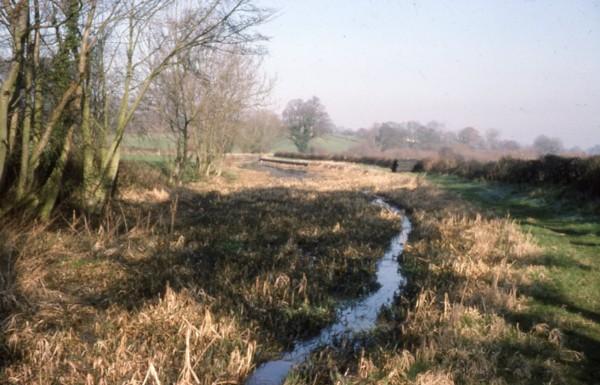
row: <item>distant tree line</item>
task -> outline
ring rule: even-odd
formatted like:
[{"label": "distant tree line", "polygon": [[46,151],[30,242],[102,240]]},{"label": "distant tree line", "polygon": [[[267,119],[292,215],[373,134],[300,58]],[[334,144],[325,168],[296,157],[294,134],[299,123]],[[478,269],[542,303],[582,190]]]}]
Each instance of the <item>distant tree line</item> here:
[{"label": "distant tree line", "polygon": [[[446,147],[451,148],[458,145],[468,149],[481,150],[516,151],[524,147],[515,140],[501,139],[499,131],[492,128],[483,132],[473,127],[465,127],[457,132],[446,130],[442,124],[434,121],[424,124],[414,121],[400,123],[391,121],[387,122],[374,124],[370,129],[358,129],[357,134],[372,143],[381,151],[396,149],[440,150]],[[558,154],[565,150],[561,140],[557,138],[551,138],[541,134],[534,141],[532,148],[540,154]]]},{"label": "distant tree line", "polygon": [[[282,113],[281,123],[287,136],[301,154],[311,152],[310,142],[314,139],[335,131],[344,135],[359,137],[362,141],[382,152],[406,149],[438,151],[441,155],[463,149],[478,150],[493,150],[499,153],[508,153],[526,150],[540,155],[559,154],[567,151],[560,139],[543,135],[536,137],[531,146],[525,146],[514,140],[501,138],[500,132],[495,129],[488,129],[483,132],[474,127],[466,127],[456,132],[448,130],[439,122],[434,121],[424,124],[416,121],[398,122],[391,121],[375,124],[369,128],[362,128],[356,131],[334,126],[324,106],[318,97],[314,96],[308,100],[296,99],[289,101]],[[589,154],[600,153],[600,147],[589,149]],[[577,147],[569,150],[573,153],[582,153]]]}]

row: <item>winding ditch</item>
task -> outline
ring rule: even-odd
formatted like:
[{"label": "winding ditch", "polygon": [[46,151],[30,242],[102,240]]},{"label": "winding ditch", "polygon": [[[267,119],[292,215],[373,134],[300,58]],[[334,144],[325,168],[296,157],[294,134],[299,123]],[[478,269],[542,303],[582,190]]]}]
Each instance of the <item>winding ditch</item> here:
[{"label": "winding ditch", "polygon": [[402,227],[400,232],[392,238],[384,255],[377,263],[377,281],[380,286],[376,291],[365,297],[352,301],[343,302],[337,310],[337,322],[325,328],[314,338],[296,342],[293,349],[282,354],[280,358],[260,364],[244,384],[248,385],[278,385],[283,383],[291,370],[296,366],[304,362],[313,351],[319,347],[330,344],[334,338],[349,336],[372,329],[375,325],[378,313],[382,306],[390,305],[395,295],[405,284],[405,279],[400,270],[399,257],[402,253],[412,227],[410,221],[402,210],[388,203],[382,197],[377,197],[372,203],[400,215],[402,219]]}]

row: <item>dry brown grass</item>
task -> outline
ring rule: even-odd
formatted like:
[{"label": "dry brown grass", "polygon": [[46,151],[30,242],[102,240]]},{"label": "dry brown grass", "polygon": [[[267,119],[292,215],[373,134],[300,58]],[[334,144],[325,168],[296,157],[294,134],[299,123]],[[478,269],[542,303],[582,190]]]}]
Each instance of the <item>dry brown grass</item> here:
[{"label": "dry brown grass", "polygon": [[[371,285],[373,267],[387,240],[397,229],[397,222],[369,203],[369,196],[361,193],[412,181],[410,177],[388,175],[359,167],[347,169],[331,165],[321,165],[299,179],[258,169],[252,164],[232,165],[226,177],[217,178],[174,191],[132,183],[121,189],[121,196],[102,217],[93,218],[68,213],[47,224],[23,223],[15,219],[0,228],[1,260],[0,303],[3,337],[0,341],[1,368],[0,382],[15,384],[238,384],[258,362],[272,354],[297,335],[312,332],[331,320],[336,296],[354,295]],[[175,192],[180,201],[173,229],[170,225],[171,203]],[[338,282],[351,282],[345,287]]]},{"label": "dry brown grass", "polygon": [[526,304],[526,298],[520,294],[519,287],[527,282],[533,271],[517,262],[537,256],[540,250],[529,235],[521,232],[515,222],[508,218],[486,218],[465,202],[437,190],[419,180],[415,189],[395,189],[387,192],[388,197],[412,209],[412,218],[415,228],[403,257],[404,267],[410,279],[410,289],[394,310],[397,315],[365,344],[367,351],[356,351],[356,344],[349,344],[319,352],[287,383],[294,384],[329,383],[342,384],[509,384],[568,383],[572,380],[567,364],[580,359],[580,354],[563,346],[563,334],[540,323],[530,330],[522,330],[517,323],[511,322],[511,315],[517,314]]},{"label": "dry brown grass", "polygon": [[110,286],[116,281],[127,278],[125,263],[145,258],[150,253],[161,251],[165,253],[172,247],[158,234],[156,220],[140,214],[136,222],[127,224],[125,216],[114,218],[108,213],[97,227],[89,225],[84,218],[71,217],[67,226],[55,224],[40,225],[10,224],[2,230],[4,250],[3,261],[11,268],[3,274],[2,302],[4,343],[2,347],[4,362],[2,382],[18,384],[111,384],[116,383],[139,384],[175,383],[179,384],[227,382],[237,382],[251,370],[256,343],[250,338],[250,331],[240,326],[233,317],[214,316],[211,310],[214,300],[199,291],[185,289],[175,292],[168,287],[159,297],[144,302],[135,308],[131,308],[136,300],[123,287],[121,292],[110,292]]},{"label": "dry brown grass", "polygon": [[[400,224],[369,203],[371,194],[381,194],[409,209],[415,228],[403,259],[411,288],[383,318],[380,329],[357,344],[344,344],[319,351],[305,367],[288,380],[288,384],[489,384],[567,383],[566,363],[578,360],[581,355],[565,348],[562,332],[542,323],[525,331],[510,318],[527,304],[519,289],[535,273],[519,262],[536,256],[540,249],[508,218],[486,218],[464,202],[431,187],[416,175],[394,174],[374,168],[323,162],[304,171],[261,168],[254,162],[232,163],[224,176],[169,192],[154,186],[123,188],[121,197],[100,219],[71,215],[48,224],[21,223],[16,219],[0,228],[1,261],[0,300],[3,334],[0,344],[2,367],[0,382],[18,384],[240,384],[256,364],[283,349],[293,338],[313,333],[332,319],[336,298],[356,295],[371,287],[375,262]],[[170,208],[175,195],[179,203],[176,211]],[[171,213],[177,219],[171,227]]]}]

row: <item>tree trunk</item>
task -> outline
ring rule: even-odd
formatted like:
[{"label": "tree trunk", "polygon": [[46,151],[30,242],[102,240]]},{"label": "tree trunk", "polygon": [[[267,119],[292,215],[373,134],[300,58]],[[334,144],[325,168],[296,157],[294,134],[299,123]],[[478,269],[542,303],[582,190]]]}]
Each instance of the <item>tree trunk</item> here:
[{"label": "tree trunk", "polygon": [[22,200],[27,193],[34,175],[30,175],[29,160],[32,135],[36,135],[39,131],[41,124],[43,110],[41,80],[35,76],[39,68],[40,42],[40,26],[39,1],[34,2],[34,31],[33,42],[28,38],[28,51],[25,72],[25,89],[26,91],[24,116],[21,137],[21,149],[19,173],[17,183],[16,195],[17,201]]},{"label": "tree trunk", "polygon": [[82,201],[83,207],[92,211],[97,204],[95,197],[95,191],[99,176],[97,168],[95,164],[94,147],[92,132],[92,121],[91,110],[88,86],[82,87],[82,116],[81,129],[83,146],[82,150],[83,156],[83,166]]},{"label": "tree trunk", "polygon": [[10,106],[16,92],[16,86],[19,72],[22,65],[25,40],[28,30],[27,26],[29,9],[27,0],[20,0],[14,7],[15,16],[14,25],[14,46],[13,57],[7,75],[0,88],[0,189],[2,189],[5,169],[7,161],[10,154],[9,147],[10,138],[14,133],[10,133],[11,123],[9,118]]},{"label": "tree trunk", "polygon": [[49,178],[48,178],[41,191],[40,196],[40,200],[39,215],[42,220],[47,220],[55,206],[60,191],[61,183],[72,143],[72,138],[75,125],[71,125],[67,133],[59,158],[56,163]]},{"label": "tree trunk", "polygon": [[[21,151],[19,172],[17,181],[16,198],[17,200],[21,200],[24,196],[28,178],[29,164],[29,152],[33,110],[32,101],[26,98],[24,115],[21,136]],[[25,89],[27,90],[26,94],[29,95],[33,80],[33,69],[31,63],[28,63],[25,78]]]}]

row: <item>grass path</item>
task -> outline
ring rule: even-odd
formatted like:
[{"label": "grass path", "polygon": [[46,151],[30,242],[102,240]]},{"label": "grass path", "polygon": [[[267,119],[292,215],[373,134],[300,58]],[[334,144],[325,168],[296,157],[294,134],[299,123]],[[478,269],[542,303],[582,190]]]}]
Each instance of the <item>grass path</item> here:
[{"label": "grass path", "polygon": [[506,185],[470,181],[448,176],[428,176],[429,180],[449,191],[456,193],[486,210],[500,216],[508,215],[517,220],[524,230],[532,234],[544,251],[541,257],[528,263],[545,267],[543,276],[534,277],[530,286],[521,289],[529,298],[529,305],[523,312],[513,315],[515,321],[526,327],[539,323],[545,323],[553,327],[557,327],[565,334],[567,346],[585,353],[584,367],[576,369],[581,380],[591,383],[600,382],[600,219],[584,201],[561,197],[559,192],[546,189],[522,188]]}]

